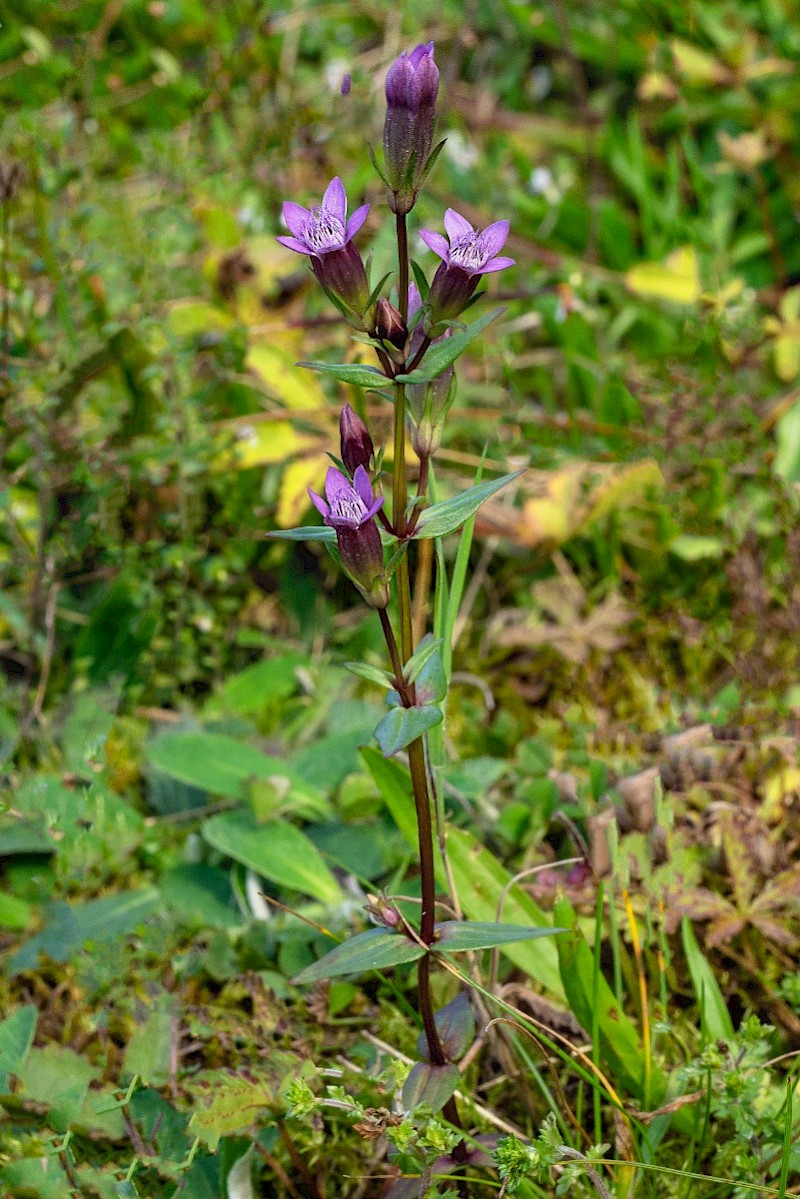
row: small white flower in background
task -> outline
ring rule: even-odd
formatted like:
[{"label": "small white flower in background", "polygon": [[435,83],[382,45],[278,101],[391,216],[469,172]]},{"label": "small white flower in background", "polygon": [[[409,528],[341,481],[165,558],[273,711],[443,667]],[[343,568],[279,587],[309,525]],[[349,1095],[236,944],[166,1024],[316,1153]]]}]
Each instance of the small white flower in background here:
[{"label": "small white flower in background", "polygon": [[449,133],[443,152],[459,170],[467,171],[474,167],[480,157],[478,148],[467,140],[458,130]]},{"label": "small white flower in background", "polygon": [[531,69],[529,80],[529,86],[531,95],[534,100],[542,100],[548,95],[552,87],[552,71],[547,65],[541,64]]},{"label": "small white flower in background", "polygon": [[327,65],[324,72],[326,85],[331,92],[341,93],[343,81],[349,74],[351,70],[351,64],[345,59],[337,58],[330,61]]},{"label": "small white flower in background", "polygon": [[561,191],[552,173],[548,167],[540,166],[533,169],[529,177],[528,186],[530,191],[535,195],[541,195],[551,204],[557,204],[562,198]]}]

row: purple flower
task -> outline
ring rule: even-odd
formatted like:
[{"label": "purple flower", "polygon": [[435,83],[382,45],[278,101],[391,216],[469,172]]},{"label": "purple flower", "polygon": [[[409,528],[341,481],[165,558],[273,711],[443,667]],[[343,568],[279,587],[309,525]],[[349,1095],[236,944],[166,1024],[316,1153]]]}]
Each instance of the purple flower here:
[{"label": "purple flower", "polygon": [[372,486],[364,466],[360,465],[356,468],[352,484],[337,467],[330,467],[327,472],[325,486],[326,500],[309,488],[309,495],[314,505],[323,517],[325,524],[335,530],[342,565],[369,605],[376,608],[386,608],[389,598],[388,586],[384,574],[383,547],[374,516],[383,504],[383,497],[374,498]]},{"label": "purple flower", "polygon": [[413,51],[404,53],[397,58],[388,71],[385,87],[387,110],[384,129],[384,158],[390,205],[395,212],[405,214],[413,207],[419,187],[424,177],[431,151],[435,122],[435,108],[439,84],[439,73],[434,60],[434,43],[420,44]]},{"label": "purple flower", "polygon": [[345,189],[340,178],[336,176],[327,187],[320,205],[307,209],[288,200],[283,206],[283,217],[291,235],[277,237],[278,241],[295,252],[309,256],[312,270],[324,288],[359,328],[370,330],[372,322],[367,316],[370,292],[365,270],[360,254],[351,243],[353,237],[363,224],[369,211],[369,203],[359,207],[347,220],[347,199]]},{"label": "purple flower", "polygon": [[476,230],[464,217],[449,208],[443,216],[447,239],[435,231],[422,230],[420,236],[427,246],[442,259],[431,286],[428,300],[430,307],[430,328],[442,321],[454,319],[461,313],[477,287],[482,275],[499,271],[513,265],[515,260],[498,254],[508,238],[509,224],[506,220],[495,222],[482,231]]}]

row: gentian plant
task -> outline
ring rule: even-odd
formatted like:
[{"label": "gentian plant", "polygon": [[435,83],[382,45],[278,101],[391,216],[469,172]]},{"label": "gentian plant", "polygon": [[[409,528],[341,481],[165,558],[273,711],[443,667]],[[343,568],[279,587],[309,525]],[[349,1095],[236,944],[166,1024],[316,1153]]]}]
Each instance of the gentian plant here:
[{"label": "gentian plant", "polygon": [[[370,206],[359,206],[348,221],[346,191],[338,176],[328,185],[320,205],[306,208],[287,200],[282,213],[290,234],[278,239],[289,249],[308,258],[312,271],[330,298],[374,352],[378,365],[313,363],[302,364],[390,400],[394,408],[390,477],[363,420],[348,403],[340,415],[340,465],[328,469],[324,499],[311,490],[310,497],[325,524],[275,533],[290,539],[323,539],[367,604],[378,612],[387,646],[388,669],[357,663],[349,666],[353,673],[387,688],[389,709],[374,733],[385,756],[407,753],[416,814],[421,900],[419,925],[412,927],[386,896],[368,906],[375,927],[345,941],[296,977],[297,984],[417,961],[418,1005],[423,1031],[420,1058],[404,1084],[403,1103],[409,1108],[424,1104],[440,1113],[448,1128],[436,1171],[460,1170],[459,1193],[466,1194],[463,1171],[479,1159],[479,1147],[463,1128],[454,1093],[459,1077],[456,1061],[468,1049],[473,1027],[465,995],[437,1014],[431,997],[431,971],[444,956],[543,935],[554,930],[437,919],[437,829],[441,846],[444,837],[439,775],[444,759],[443,724],[451,663],[445,612],[457,610],[463,579],[447,580],[445,559],[437,543],[466,524],[466,547],[477,508],[516,475],[483,482],[452,498],[435,503],[435,478],[431,467],[455,393],[455,363],[470,342],[504,310],[493,310],[467,326],[458,319],[474,301],[482,276],[513,266],[513,259],[501,255],[510,228],[505,219],[479,230],[451,208],[442,216],[446,235],[422,230],[421,241],[442,259],[429,286],[424,270],[408,258],[408,217],[443,143],[433,147],[439,77],[432,42],[400,55],[387,72],[383,166],[378,165],[395,223],[398,265],[392,291],[382,295],[387,279],[372,290],[355,239]],[[433,632],[415,628],[414,611],[425,612],[432,549],[437,548]],[[408,431],[420,464],[412,486],[405,455]]]}]

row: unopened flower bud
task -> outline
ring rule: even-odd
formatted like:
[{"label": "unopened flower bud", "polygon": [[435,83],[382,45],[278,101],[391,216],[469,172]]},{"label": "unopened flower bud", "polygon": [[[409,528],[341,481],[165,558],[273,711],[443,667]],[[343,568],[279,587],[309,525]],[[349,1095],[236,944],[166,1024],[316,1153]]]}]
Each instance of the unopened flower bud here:
[{"label": "unopened flower bud", "polygon": [[378,301],[376,313],[376,332],[379,339],[390,344],[398,350],[404,350],[407,338],[407,327],[398,309],[386,299],[382,298]]},{"label": "unopened flower bud", "polygon": [[348,403],[342,411],[340,417],[340,430],[341,458],[352,478],[359,466],[369,471],[374,448],[372,438],[364,422],[354,411]]},{"label": "unopened flower bud", "polygon": [[432,41],[398,57],[387,74],[385,87],[387,108],[384,130],[384,153],[386,178],[389,186],[389,203],[394,212],[405,214],[412,208],[430,156],[435,124],[435,106],[438,93],[439,73],[433,58],[434,47]]}]

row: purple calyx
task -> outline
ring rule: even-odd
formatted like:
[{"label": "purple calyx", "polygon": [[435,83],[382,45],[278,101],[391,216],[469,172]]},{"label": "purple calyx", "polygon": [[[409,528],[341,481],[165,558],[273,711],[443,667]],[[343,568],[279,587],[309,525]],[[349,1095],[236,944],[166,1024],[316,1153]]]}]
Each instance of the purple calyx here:
[{"label": "purple calyx", "polygon": [[283,219],[292,236],[279,236],[277,240],[295,252],[316,257],[322,256],[333,251],[344,249],[363,224],[369,211],[369,203],[359,207],[347,220],[347,198],[345,189],[340,178],[336,176],[327,187],[320,205],[307,209],[288,200],[283,206]]},{"label": "purple calyx", "polygon": [[325,524],[335,529],[347,529],[356,531],[373,518],[385,501],[382,495],[375,500],[369,476],[363,466],[357,466],[352,484],[343,473],[335,467],[330,467],[327,472],[325,484],[326,501],[309,488],[311,501],[323,517]]},{"label": "purple calyx", "polygon": [[420,236],[427,246],[442,259],[447,266],[457,267],[469,275],[481,275],[498,271],[514,265],[514,260],[505,256],[498,256],[508,237],[510,223],[506,220],[495,222],[483,230],[477,230],[463,217],[452,209],[448,209],[443,217],[447,238],[433,231],[421,230]]}]

